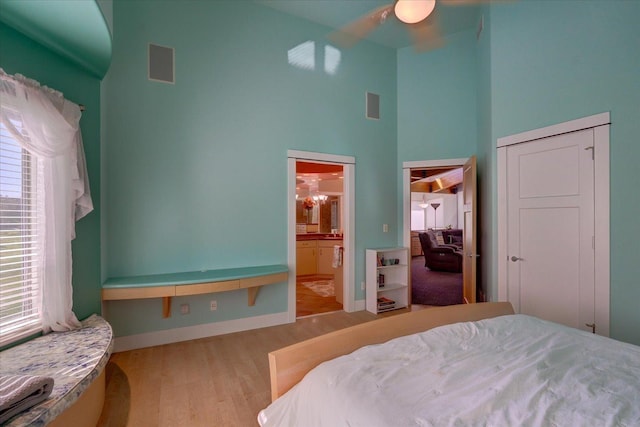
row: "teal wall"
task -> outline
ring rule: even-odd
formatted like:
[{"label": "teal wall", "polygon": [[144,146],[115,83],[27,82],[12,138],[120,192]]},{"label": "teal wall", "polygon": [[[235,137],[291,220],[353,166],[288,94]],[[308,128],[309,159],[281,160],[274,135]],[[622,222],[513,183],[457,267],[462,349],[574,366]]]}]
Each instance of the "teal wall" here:
[{"label": "teal wall", "polygon": [[636,136],[640,134],[640,56],[638,52],[640,37],[637,22],[640,17],[640,1],[578,1],[530,1],[512,2],[484,7],[485,30],[478,41],[463,33],[449,38],[444,49],[416,56],[408,49],[398,50],[398,161],[427,160],[478,155],[478,174],[480,241],[480,281],[492,300],[497,300],[497,227],[496,140],[501,137],[606,111],[611,111],[611,337],[640,345],[640,312],[636,309],[640,296],[640,265],[637,260],[640,225],[634,215],[640,208],[640,197],[634,188],[633,174],[640,151]]},{"label": "teal wall", "polygon": [[[640,207],[640,196],[634,184],[640,150],[638,139],[640,132],[640,34],[638,23],[640,16],[640,1],[557,1],[553,2],[521,1],[494,8],[491,12],[491,49],[492,139],[489,143],[495,145],[496,138],[607,111],[611,112],[611,259],[611,337],[640,344],[640,312],[637,305],[640,300],[640,264],[638,260],[638,243],[640,239],[640,222],[636,219]],[[498,296],[495,285],[491,295]],[[495,267],[498,261],[493,256],[492,261]],[[490,172],[495,175],[495,167]]]},{"label": "teal wall", "polygon": [[[271,264],[287,264],[287,149],[356,156],[356,284],[364,279],[364,248],[397,244],[396,177],[396,51],[365,42],[343,53],[335,75],[324,72],[324,37],[329,29],[251,2],[117,2],[113,6],[113,53],[111,66],[103,87],[106,108],[104,162],[106,277]],[[255,307],[247,307],[245,291],[216,294],[219,309],[212,314],[207,305],[212,296],[175,298],[173,317],[162,320],[159,300],[108,303],[108,315],[117,336],[286,311],[287,307],[286,283],[261,289]],[[147,46],[149,42],[175,48],[176,85],[147,81]],[[315,70],[300,69],[288,64],[288,51],[306,41],[316,42]],[[381,120],[365,119],[364,103],[366,90],[381,94]],[[179,305],[187,301],[192,307],[190,316],[180,316]],[[358,299],[365,298],[359,286],[353,285]],[[390,224],[391,232],[382,234],[382,223]]]},{"label": "teal wall", "polygon": [[[398,124],[398,152],[397,175],[398,179],[397,194],[400,228],[403,222],[402,211],[403,184],[402,179],[402,162],[413,161],[467,158],[477,153],[478,115],[477,85],[478,63],[476,55],[476,42],[475,31],[469,30],[449,36],[446,40],[446,47],[437,50],[416,54],[412,46],[397,50]],[[483,286],[479,279],[478,286]]]},{"label": "teal wall", "polygon": [[42,84],[61,91],[68,100],[87,106],[80,122],[81,126],[94,209],[91,213],[76,224],[76,239],[72,242],[73,258],[73,281],[74,303],[73,309],[78,318],[82,319],[94,313],[100,313],[100,292],[101,288],[100,273],[100,121],[100,80],[91,72],[81,68],[70,61],[61,57],[2,23],[0,23],[0,66],[9,74],[19,73],[36,80]]},{"label": "teal wall", "polygon": [[[495,207],[497,199],[495,177],[492,171],[496,170],[495,149],[492,138],[492,120],[491,51],[491,33],[488,29],[491,24],[490,6],[484,6],[481,12],[485,30],[482,31],[478,40],[475,54],[477,62],[477,73],[476,77],[477,87],[477,172],[477,204],[478,208],[477,225],[478,253],[482,256],[477,265],[477,281],[487,299],[488,291],[493,289],[492,284],[497,282],[493,279],[495,266],[490,260],[496,259],[497,253],[497,243],[494,229]],[[494,296],[492,300],[497,300]]]},{"label": "teal wall", "polygon": [[[496,138],[605,111],[611,111],[611,336],[640,345],[640,324],[637,250],[640,226],[634,215],[640,209],[640,197],[634,189],[632,176],[640,150],[636,135],[640,134],[640,62],[639,1],[522,1],[484,7],[485,30],[478,42],[472,30],[450,36],[444,49],[417,55],[409,48],[396,51],[364,42],[343,53],[335,75],[323,72],[323,38],[328,29],[249,2],[115,2],[113,6],[113,61],[102,87],[92,74],[0,24],[0,65],[9,73],[22,73],[64,92],[68,98],[88,106],[81,121],[95,210],[78,224],[78,236],[74,244],[74,309],[80,318],[100,310],[100,267],[104,277],[286,262],[286,153],[288,148],[356,156],[356,281],[356,299],[364,298],[358,284],[364,279],[364,248],[394,245],[400,240],[401,163],[405,161],[478,156],[480,208],[481,280],[492,299],[497,299]],[[118,336],[287,310],[285,283],[261,290],[255,307],[247,307],[244,292],[218,293],[219,311],[208,312],[208,297],[175,300],[174,307],[187,300],[192,306],[192,315],[162,320],[157,300],[108,303],[110,319]],[[176,47],[176,85],[166,85],[146,80],[146,49],[149,42]],[[288,65],[286,51],[308,40],[316,42],[316,70],[304,70]],[[364,91],[380,93],[382,120],[364,119]],[[390,225],[390,233],[381,233],[384,222]],[[100,129],[100,103],[105,109]],[[100,236],[102,199],[102,243]]]},{"label": "teal wall", "polygon": [[[101,79],[105,74],[109,65],[111,53],[111,39],[109,30],[103,14],[97,2],[92,0],[78,1],[26,1],[0,0],[0,21],[14,29],[81,68],[84,72],[88,72]],[[101,0],[106,11],[111,0]]]},{"label": "teal wall", "polygon": [[476,81],[477,67],[475,30],[458,33],[448,38],[446,48],[418,54],[410,47],[399,49],[397,54],[398,82],[398,159],[400,168],[403,161],[460,158],[468,157],[476,153],[477,128]]}]

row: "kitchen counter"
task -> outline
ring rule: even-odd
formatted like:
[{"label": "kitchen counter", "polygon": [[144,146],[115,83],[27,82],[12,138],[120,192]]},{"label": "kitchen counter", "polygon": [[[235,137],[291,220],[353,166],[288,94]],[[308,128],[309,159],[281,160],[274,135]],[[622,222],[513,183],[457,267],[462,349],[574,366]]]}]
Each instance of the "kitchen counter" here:
[{"label": "kitchen counter", "polygon": [[296,241],[315,240],[343,240],[343,236],[338,234],[335,235],[331,233],[302,233],[296,235]]}]

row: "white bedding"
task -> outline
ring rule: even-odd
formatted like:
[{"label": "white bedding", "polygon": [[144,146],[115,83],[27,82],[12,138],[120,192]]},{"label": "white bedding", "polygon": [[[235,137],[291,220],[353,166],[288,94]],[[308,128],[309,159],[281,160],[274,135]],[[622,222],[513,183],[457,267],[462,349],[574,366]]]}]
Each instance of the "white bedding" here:
[{"label": "white bedding", "polygon": [[309,372],[300,383],[259,413],[258,420],[262,427],[325,427],[465,426],[640,426],[640,347],[635,346],[523,315],[511,315],[486,320],[448,325],[417,334],[395,339],[383,344],[364,347],[352,353],[324,363]]}]

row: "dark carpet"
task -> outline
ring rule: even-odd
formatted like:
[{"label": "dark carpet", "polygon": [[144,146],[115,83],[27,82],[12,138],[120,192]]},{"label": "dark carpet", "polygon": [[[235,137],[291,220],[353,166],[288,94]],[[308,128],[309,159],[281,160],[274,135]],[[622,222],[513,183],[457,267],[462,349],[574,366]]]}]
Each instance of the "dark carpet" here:
[{"label": "dark carpet", "polygon": [[456,273],[436,271],[432,271],[424,266],[424,256],[412,257],[411,267],[412,295],[412,303],[417,304],[440,306],[459,304],[463,303],[462,273]]}]

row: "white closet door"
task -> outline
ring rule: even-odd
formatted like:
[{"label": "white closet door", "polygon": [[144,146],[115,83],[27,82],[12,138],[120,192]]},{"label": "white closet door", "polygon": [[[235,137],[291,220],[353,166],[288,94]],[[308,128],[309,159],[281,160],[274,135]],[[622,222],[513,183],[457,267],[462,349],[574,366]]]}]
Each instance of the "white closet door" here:
[{"label": "white closet door", "polygon": [[589,331],[588,325],[594,324],[594,164],[593,160],[594,130],[589,129],[507,146],[507,255],[508,296],[516,311]]}]

